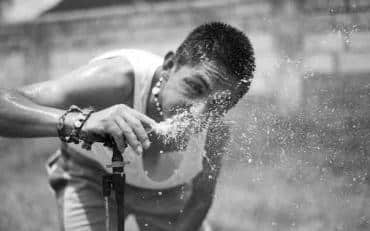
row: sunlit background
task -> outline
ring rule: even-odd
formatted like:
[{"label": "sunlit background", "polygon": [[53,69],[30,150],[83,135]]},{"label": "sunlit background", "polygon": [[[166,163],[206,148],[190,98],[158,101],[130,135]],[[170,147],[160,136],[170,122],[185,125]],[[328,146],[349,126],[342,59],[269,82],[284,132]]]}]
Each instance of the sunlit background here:
[{"label": "sunlit background", "polygon": [[[366,0],[192,0],[184,1],[118,0],[0,0],[0,86],[8,88],[59,77],[83,64],[102,52],[119,48],[136,48],[148,50],[163,56],[168,51],[176,48],[193,27],[208,21],[224,21],[243,30],[250,37],[256,53],[257,69],[250,93],[227,115],[227,119],[234,122],[233,135],[225,160],[215,199],[208,218],[218,231],[292,230],[307,231],[370,231],[370,30],[370,2]],[[48,187],[44,163],[46,159],[57,147],[58,139],[0,139],[0,230],[34,231],[58,229],[56,205],[52,194]],[[128,226],[136,231],[134,220],[130,219]]]}]

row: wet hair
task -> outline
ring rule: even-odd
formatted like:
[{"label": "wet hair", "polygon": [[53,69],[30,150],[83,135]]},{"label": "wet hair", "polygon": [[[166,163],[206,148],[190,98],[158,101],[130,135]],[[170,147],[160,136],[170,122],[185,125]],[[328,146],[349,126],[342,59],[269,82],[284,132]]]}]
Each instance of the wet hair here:
[{"label": "wet hair", "polygon": [[190,65],[194,66],[206,62],[212,62],[225,71],[228,75],[223,78],[229,82],[236,83],[234,89],[227,106],[226,111],[235,105],[239,100],[249,89],[255,67],[255,61],[253,48],[247,36],[241,31],[227,24],[220,22],[211,22],[196,27],[185,39],[176,51],[175,58],[175,63],[180,66],[183,65]]}]

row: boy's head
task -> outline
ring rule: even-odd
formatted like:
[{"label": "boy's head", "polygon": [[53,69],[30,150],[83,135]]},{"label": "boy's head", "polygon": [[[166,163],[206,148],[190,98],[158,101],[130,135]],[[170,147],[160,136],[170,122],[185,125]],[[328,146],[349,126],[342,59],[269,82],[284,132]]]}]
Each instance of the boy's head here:
[{"label": "boy's head", "polygon": [[201,25],[193,30],[186,38],[176,51],[176,53],[170,52],[166,55],[163,67],[163,76],[167,81],[162,90],[160,95],[163,109],[166,115],[172,115],[176,109],[188,108],[196,104],[201,106],[203,112],[215,112],[218,114],[223,114],[236,104],[241,97],[248,91],[255,67],[255,62],[253,49],[249,40],[245,34],[232,26],[222,23],[214,22]]}]

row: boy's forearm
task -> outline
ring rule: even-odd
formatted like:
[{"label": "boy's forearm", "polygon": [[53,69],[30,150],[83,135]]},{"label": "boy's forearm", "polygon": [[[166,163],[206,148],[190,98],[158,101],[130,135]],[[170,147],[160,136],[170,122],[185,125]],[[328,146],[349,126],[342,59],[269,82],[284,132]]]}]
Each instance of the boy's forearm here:
[{"label": "boy's forearm", "polygon": [[59,117],[63,114],[63,110],[38,105],[21,93],[15,90],[10,90],[0,89],[0,136],[13,137],[53,137],[57,136],[57,131],[56,127],[58,122]]},{"label": "boy's forearm", "polygon": [[216,185],[220,170],[221,166],[221,156],[223,155],[213,156],[213,159],[204,159],[203,164],[204,168],[202,172],[197,175],[193,181],[193,191],[182,213],[179,218],[177,223],[176,230],[183,231],[187,231],[198,230],[201,226],[212,204],[215,192]]},{"label": "boy's forearm", "polygon": [[194,198],[190,198],[188,205],[184,210],[182,215],[178,222],[176,229],[178,231],[184,231],[199,230],[210,208],[212,203],[212,199],[208,198],[199,198],[199,200]]},{"label": "boy's forearm", "polygon": [[177,231],[189,231],[198,230],[201,226],[212,204],[215,192],[216,185],[219,174],[220,173],[222,157],[225,152],[225,148],[230,137],[230,131],[228,126],[213,126],[208,132],[207,136],[206,151],[206,158],[203,158],[203,171],[194,178],[193,183],[193,192],[182,213],[179,218],[176,228]]},{"label": "boy's forearm", "polygon": [[186,231],[199,230],[212,204],[213,199],[215,191],[216,182],[217,182],[218,173],[211,173],[207,171],[203,171],[194,179],[193,184],[193,191],[191,196],[179,218],[176,228],[177,231]]}]

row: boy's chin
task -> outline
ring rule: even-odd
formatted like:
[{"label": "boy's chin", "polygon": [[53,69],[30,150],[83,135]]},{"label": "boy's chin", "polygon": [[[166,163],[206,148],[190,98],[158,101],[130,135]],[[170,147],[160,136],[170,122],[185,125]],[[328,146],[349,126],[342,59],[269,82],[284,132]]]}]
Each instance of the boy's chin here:
[{"label": "boy's chin", "polygon": [[178,115],[174,112],[164,110],[163,112],[163,116],[165,120],[168,119],[169,119],[175,116],[176,115]]}]

